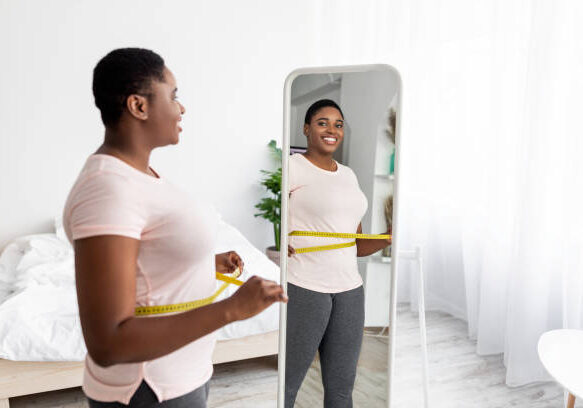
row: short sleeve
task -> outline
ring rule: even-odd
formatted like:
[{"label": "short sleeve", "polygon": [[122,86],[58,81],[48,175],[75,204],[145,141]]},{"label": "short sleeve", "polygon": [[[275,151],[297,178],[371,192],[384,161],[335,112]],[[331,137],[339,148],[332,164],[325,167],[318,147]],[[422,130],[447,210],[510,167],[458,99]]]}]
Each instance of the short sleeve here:
[{"label": "short sleeve", "polygon": [[65,209],[64,223],[71,241],[94,236],[105,235],[120,235],[136,239],[140,239],[147,220],[144,207],[144,198],[136,184],[130,179],[125,176],[111,172],[100,171],[85,177],[76,184],[71,193]]},{"label": "short sleeve", "polygon": [[297,157],[295,157],[296,154],[289,156],[288,169],[289,180],[288,185],[290,194],[292,193],[299,187],[298,182],[298,173],[299,169],[298,168]]}]

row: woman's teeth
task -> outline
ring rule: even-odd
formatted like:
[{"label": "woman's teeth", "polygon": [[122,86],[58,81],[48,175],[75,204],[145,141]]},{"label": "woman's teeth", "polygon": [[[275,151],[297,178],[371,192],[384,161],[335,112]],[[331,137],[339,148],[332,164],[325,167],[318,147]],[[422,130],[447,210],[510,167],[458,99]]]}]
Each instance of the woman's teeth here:
[{"label": "woman's teeth", "polygon": [[323,140],[328,144],[335,144],[337,140],[336,138],[330,137],[324,137]]}]

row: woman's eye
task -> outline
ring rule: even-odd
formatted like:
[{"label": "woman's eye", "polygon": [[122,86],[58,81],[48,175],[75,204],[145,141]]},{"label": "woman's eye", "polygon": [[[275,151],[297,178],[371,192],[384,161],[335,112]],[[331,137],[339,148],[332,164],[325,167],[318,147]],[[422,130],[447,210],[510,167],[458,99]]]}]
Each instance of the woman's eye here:
[{"label": "woman's eye", "polygon": [[343,124],[337,124],[336,127],[341,129],[342,128],[344,127]]},{"label": "woman's eye", "polygon": [[318,122],[318,125],[321,126],[327,126],[327,123],[325,122]]}]

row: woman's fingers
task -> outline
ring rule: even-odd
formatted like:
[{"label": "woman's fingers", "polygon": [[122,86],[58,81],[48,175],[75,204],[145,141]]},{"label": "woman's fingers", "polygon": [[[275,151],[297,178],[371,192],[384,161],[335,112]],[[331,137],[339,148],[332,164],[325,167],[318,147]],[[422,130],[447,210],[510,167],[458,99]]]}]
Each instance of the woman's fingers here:
[{"label": "woman's fingers", "polygon": [[283,301],[285,304],[287,301],[287,297],[284,292],[283,287],[274,281],[262,279],[263,291],[263,295],[264,299],[270,304],[276,301]]},{"label": "woman's fingers", "polygon": [[234,304],[234,308],[237,312],[237,320],[243,320],[251,317],[259,313],[268,307],[273,303],[277,301],[287,302],[282,286],[273,281],[264,279],[256,276],[251,276],[235,293],[229,300]]},{"label": "woman's fingers", "polygon": [[242,272],[244,267],[244,263],[240,256],[234,251],[229,251],[227,257],[227,267],[230,274],[238,269]]},{"label": "woman's fingers", "polygon": [[287,304],[287,297],[284,292],[282,287],[278,285],[276,287],[270,288],[265,291],[265,300],[269,302],[270,303],[272,303],[276,301],[282,301]]}]

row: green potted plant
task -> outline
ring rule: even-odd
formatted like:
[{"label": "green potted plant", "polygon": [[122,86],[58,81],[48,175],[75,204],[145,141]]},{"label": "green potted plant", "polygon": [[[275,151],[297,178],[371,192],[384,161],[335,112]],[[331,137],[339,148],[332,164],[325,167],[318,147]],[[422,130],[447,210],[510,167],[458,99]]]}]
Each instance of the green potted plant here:
[{"label": "green potted plant", "polygon": [[263,176],[261,183],[269,193],[269,196],[262,198],[260,202],[254,206],[260,211],[254,217],[261,217],[267,220],[273,224],[274,237],[275,241],[275,245],[267,248],[266,251],[267,256],[275,263],[279,265],[280,259],[279,251],[280,251],[281,212],[281,188],[282,170],[281,166],[282,154],[282,150],[276,146],[276,142],[272,140],[268,143],[268,147],[274,158],[277,160],[278,166],[277,170],[273,171],[261,170]]}]

